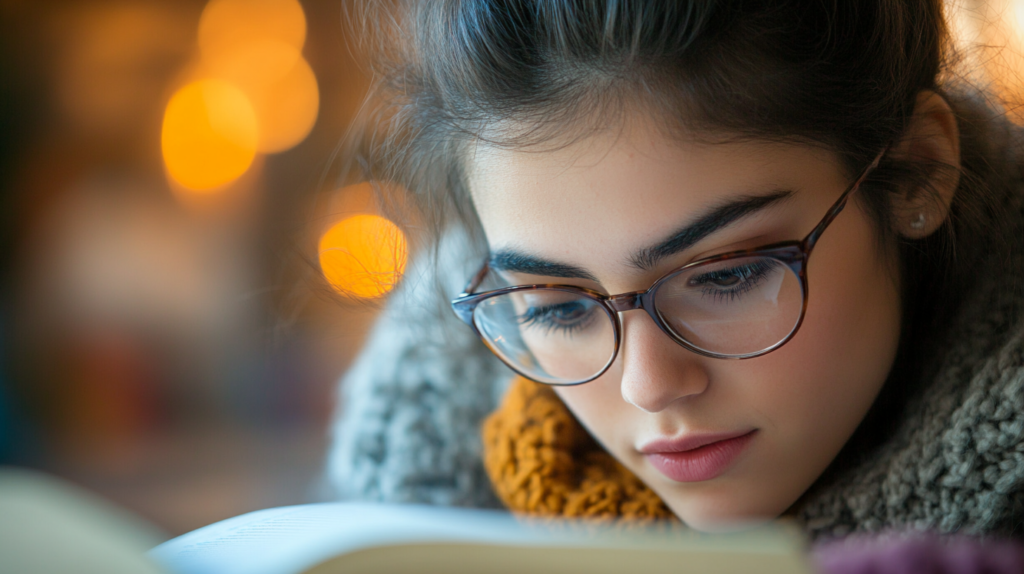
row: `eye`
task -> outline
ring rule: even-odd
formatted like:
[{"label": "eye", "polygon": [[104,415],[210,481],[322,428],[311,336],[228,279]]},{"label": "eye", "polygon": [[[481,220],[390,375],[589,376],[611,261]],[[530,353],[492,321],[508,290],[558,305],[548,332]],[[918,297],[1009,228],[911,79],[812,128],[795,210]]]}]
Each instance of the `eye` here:
[{"label": "eye", "polygon": [[773,259],[765,258],[759,258],[754,260],[748,260],[744,264],[731,267],[711,270],[696,274],[690,277],[687,283],[690,288],[700,291],[702,296],[729,300],[737,298],[754,289],[767,278],[777,271],[781,263]]},{"label": "eye", "polygon": [[718,286],[727,287],[733,286],[739,283],[742,279],[739,274],[731,274],[724,277],[717,277],[709,279],[708,283],[712,283]]},{"label": "eye", "polygon": [[582,299],[568,302],[528,308],[518,319],[520,324],[526,326],[536,326],[551,331],[561,331],[570,332],[584,328],[591,321],[597,311],[597,303]]}]

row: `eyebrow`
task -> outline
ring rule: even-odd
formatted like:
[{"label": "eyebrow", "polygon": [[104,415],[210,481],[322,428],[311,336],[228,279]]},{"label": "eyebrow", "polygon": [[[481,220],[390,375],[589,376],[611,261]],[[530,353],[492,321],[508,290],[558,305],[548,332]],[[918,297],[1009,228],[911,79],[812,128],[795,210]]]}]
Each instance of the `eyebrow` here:
[{"label": "eyebrow", "polygon": [[[629,258],[630,265],[646,271],[654,267],[665,258],[688,249],[703,239],[729,225],[790,197],[794,192],[787,190],[777,190],[767,194],[755,196],[743,196],[714,207],[704,214],[672,233],[664,240],[655,245],[639,250]],[[512,272],[551,277],[583,279],[597,281],[596,275],[581,267],[549,260],[509,248],[494,252],[489,261],[490,268],[499,271]]]},{"label": "eyebrow", "polygon": [[503,249],[493,253],[489,261],[489,267],[494,270],[552,277],[569,278],[577,278],[591,280],[596,282],[597,278],[590,272],[580,267],[548,260],[521,252],[514,249]]},{"label": "eyebrow", "polygon": [[663,241],[651,247],[641,249],[630,257],[630,263],[635,267],[642,270],[648,270],[656,266],[662,259],[686,250],[705,238],[727,226],[792,196],[793,192],[789,190],[777,190],[765,195],[751,196],[743,196],[729,201],[716,207],[674,232]]}]

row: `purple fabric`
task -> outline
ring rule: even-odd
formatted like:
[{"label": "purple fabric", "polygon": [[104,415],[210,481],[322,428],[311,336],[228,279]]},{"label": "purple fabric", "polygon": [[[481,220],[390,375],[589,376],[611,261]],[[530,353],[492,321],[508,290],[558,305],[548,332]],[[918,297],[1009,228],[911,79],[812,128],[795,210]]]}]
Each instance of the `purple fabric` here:
[{"label": "purple fabric", "polygon": [[920,536],[898,535],[875,538],[855,538],[824,544],[814,549],[813,556],[820,572],[828,574],[1024,574],[1024,547],[1017,543],[1008,541],[982,541],[966,538],[944,538]]}]

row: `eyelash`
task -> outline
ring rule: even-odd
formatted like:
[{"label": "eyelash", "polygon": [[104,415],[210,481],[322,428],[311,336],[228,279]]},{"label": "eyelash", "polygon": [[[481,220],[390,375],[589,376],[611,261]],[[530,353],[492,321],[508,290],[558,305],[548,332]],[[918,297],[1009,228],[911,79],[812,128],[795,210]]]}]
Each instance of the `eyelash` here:
[{"label": "eyelash", "polygon": [[[561,303],[535,308],[531,308],[525,313],[516,318],[520,325],[528,325],[532,324],[545,329],[549,332],[558,330],[570,335],[575,332],[584,329],[594,318],[594,309],[585,309],[586,315],[585,319],[570,325],[559,325],[552,318],[552,313],[560,307],[564,307],[568,303]],[[581,304],[578,301],[571,304]]]},{"label": "eyelash", "polygon": [[[722,270],[708,272],[690,279],[689,283],[696,286],[701,286],[702,297],[711,295],[716,303],[726,299],[731,302],[753,289],[780,264],[767,259],[758,262]],[[740,282],[734,289],[725,289],[711,287],[707,285],[715,280],[739,276]]]}]

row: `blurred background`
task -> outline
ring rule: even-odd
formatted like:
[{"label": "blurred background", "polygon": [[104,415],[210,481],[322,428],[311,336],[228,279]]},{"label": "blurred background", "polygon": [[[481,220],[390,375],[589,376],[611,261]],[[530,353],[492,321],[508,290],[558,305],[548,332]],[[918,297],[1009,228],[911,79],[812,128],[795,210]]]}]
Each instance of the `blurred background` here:
[{"label": "blurred background", "polygon": [[[172,535],[248,510],[315,499],[337,379],[351,359],[403,260],[400,232],[377,217],[368,188],[333,189],[329,161],[368,89],[368,70],[344,24],[340,1],[222,0],[4,1],[0,2],[0,328],[4,365],[0,390],[0,461],[42,469],[67,478],[143,515]],[[321,271],[349,296],[326,296]],[[328,199],[317,209],[308,201],[315,191]],[[285,258],[311,258],[289,266]]]},{"label": "blurred background", "polygon": [[[407,252],[403,232],[380,216],[368,185],[337,188],[332,160],[369,87],[369,65],[351,26],[344,25],[345,0],[0,0],[0,463],[37,468],[68,479],[144,516],[172,536],[252,509],[320,500],[326,495],[319,480],[339,378],[359,348],[370,324],[404,267]],[[1019,101],[1024,87],[1024,0],[959,0],[949,5],[968,80],[986,86],[1007,101]]]}]

